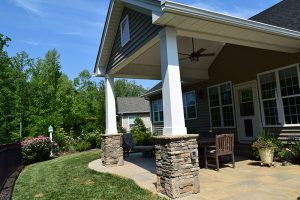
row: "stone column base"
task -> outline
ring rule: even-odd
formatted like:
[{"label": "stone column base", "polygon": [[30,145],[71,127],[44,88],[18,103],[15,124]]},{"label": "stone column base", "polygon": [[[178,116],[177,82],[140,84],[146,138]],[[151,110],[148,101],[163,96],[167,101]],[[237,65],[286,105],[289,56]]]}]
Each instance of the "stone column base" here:
[{"label": "stone column base", "polygon": [[156,172],[157,174],[157,190],[158,192],[166,195],[171,198],[177,198],[200,192],[199,173],[198,146],[197,139],[198,135],[180,135],[178,136],[159,136],[155,137]]},{"label": "stone column base", "polygon": [[102,151],[102,162],[103,166],[110,167],[115,166],[119,166],[124,165],[123,154],[123,149],[122,144],[123,140],[122,138],[122,134],[104,134],[106,135],[102,135],[102,147],[101,145]]}]

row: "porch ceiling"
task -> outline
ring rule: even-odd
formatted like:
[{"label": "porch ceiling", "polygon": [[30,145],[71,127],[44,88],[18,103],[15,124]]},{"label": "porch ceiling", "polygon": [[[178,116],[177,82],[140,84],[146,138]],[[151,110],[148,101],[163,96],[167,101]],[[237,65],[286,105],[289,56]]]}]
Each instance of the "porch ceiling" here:
[{"label": "porch ceiling", "polygon": [[[204,53],[215,53],[215,56],[209,57],[200,57],[200,60],[197,62],[192,62],[188,59],[182,59],[188,56],[179,55],[180,68],[181,78],[184,81],[188,81],[192,82],[195,81],[208,80],[208,69],[213,62],[225,44],[218,42],[207,41],[209,40],[194,39],[194,43],[195,51],[201,48],[207,49]],[[115,77],[132,78],[137,78],[150,79],[161,80],[160,55],[160,47],[159,41],[148,49],[142,54],[123,67],[115,73]],[[192,43],[192,39],[187,37],[177,37],[178,51],[180,53],[189,54],[193,51]]]}]

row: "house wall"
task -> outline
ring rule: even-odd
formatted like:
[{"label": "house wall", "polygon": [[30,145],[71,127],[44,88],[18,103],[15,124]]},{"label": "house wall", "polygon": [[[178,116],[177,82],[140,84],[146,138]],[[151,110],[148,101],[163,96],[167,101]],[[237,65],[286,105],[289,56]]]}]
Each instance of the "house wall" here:
[{"label": "house wall", "polygon": [[150,118],[150,114],[148,113],[142,113],[136,114],[132,113],[134,114],[123,114],[122,117],[122,127],[126,129],[126,131],[129,131],[130,130],[129,125],[129,115],[134,115],[138,118],[141,118],[143,121],[147,129],[151,130],[152,126]]},{"label": "house wall", "polygon": [[[209,80],[191,85],[187,86],[183,86],[183,92],[195,90],[197,102],[197,119],[191,120],[185,120],[188,133],[197,133],[203,136],[209,135],[210,125],[209,106],[207,92],[207,87],[224,82],[231,81],[233,86],[237,84],[253,80],[257,80],[257,74],[263,72],[282,67],[297,63],[300,63],[300,54],[290,54],[259,49],[235,45],[226,44],[223,49],[209,69]],[[292,135],[296,136],[300,136],[300,127],[294,127],[292,128],[271,128],[271,131],[277,134],[282,138]],[[217,129],[211,130],[215,133],[224,132],[230,133],[229,132],[233,133],[237,136],[235,127],[232,129]],[[153,123],[153,129],[162,130],[163,123]],[[161,94],[150,97],[150,99],[153,100],[161,98]]]},{"label": "house wall", "polygon": [[129,20],[129,24],[130,38],[129,42],[122,47],[121,44],[121,30],[120,25],[116,35],[116,39],[113,46],[111,54],[109,59],[108,70],[112,69],[115,66],[120,63],[134,53],[138,49],[157,35],[161,28],[160,26],[154,25],[152,23],[152,16],[147,15],[125,7],[122,14],[121,21],[128,15]]}]

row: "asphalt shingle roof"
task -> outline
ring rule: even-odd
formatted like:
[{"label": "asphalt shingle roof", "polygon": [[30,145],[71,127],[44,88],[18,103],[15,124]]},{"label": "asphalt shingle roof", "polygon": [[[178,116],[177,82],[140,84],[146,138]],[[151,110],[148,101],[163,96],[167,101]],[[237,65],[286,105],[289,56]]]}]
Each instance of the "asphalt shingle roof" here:
[{"label": "asphalt shingle roof", "polygon": [[300,0],[284,0],[280,2],[269,8],[254,16],[249,19],[255,21],[256,21],[272,25],[297,31],[300,31]]},{"label": "asphalt shingle roof", "polygon": [[118,97],[117,100],[118,114],[133,113],[143,113],[150,112],[150,105],[148,100],[146,100],[142,97]]}]

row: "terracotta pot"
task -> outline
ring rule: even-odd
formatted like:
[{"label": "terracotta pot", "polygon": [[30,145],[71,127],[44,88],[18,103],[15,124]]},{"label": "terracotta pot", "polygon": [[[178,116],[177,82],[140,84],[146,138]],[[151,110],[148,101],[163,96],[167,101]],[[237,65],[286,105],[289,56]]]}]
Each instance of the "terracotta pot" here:
[{"label": "terracotta pot", "polygon": [[274,153],[274,149],[264,148],[262,149],[257,150],[259,151],[260,159],[261,157],[262,164],[265,164],[271,166],[273,162]]}]

